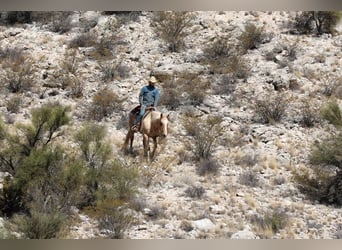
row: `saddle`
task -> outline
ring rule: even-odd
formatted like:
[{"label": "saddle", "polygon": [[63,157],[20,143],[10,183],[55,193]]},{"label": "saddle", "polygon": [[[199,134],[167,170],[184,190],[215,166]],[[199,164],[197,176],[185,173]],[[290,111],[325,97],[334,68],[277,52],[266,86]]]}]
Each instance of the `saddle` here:
[{"label": "saddle", "polygon": [[[137,126],[136,131],[139,131],[141,126],[141,123],[146,116],[152,111],[154,111],[157,109],[153,106],[147,106],[145,110],[145,112],[142,118],[141,119],[140,123]],[[134,119],[135,119],[135,118],[140,112],[141,106],[139,105],[137,106],[133,109],[132,109],[130,113],[133,115]],[[133,127],[136,126],[135,124]]]},{"label": "saddle", "polygon": [[[132,109],[130,113],[133,115],[134,115],[134,117],[138,115],[140,112],[141,106],[139,106],[141,105],[137,106],[133,109]],[[142,119],[146,116],[146,114],[152,111],[154,111],[157,109],[153,106],[147,106],[145,110],[145,113]]]}]

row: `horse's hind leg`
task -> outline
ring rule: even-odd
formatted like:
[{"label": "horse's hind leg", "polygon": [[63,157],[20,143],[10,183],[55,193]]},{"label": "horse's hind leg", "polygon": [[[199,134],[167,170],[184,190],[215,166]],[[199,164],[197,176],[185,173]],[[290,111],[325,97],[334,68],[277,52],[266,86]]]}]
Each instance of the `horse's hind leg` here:
[{"label": "horse's hind leg", "polygon": [[133,148],[134,132],[130,130],[129,131],[126,136],[123,148],[127,153],[128,147],[127,149],[128,145],[129,143],[129,150],[128,152],[132,154],[133,152]]}]

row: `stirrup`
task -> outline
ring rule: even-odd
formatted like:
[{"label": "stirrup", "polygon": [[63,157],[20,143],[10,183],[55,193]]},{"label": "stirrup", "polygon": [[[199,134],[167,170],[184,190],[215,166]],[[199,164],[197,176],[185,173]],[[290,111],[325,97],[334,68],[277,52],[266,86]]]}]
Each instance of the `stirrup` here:
[{"label": "stirrup", "polygon": [[138,132],[138,126],[137,125],[133,125],[131,128],[132,131],[137,132]]}]

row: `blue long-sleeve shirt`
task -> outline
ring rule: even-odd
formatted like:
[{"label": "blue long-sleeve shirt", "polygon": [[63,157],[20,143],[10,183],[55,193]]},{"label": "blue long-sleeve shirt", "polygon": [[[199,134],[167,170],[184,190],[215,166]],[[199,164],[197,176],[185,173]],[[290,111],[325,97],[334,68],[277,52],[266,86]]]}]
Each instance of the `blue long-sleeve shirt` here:
[{"label": "blue long-sleeve shirt", "polygon": [[149,86],[144,86],[141,90],[139,94],[139,101],[140,105],[151,106],[157,107],[155,106],[157,106],[160,94],[159,95],[159,90],[153,86],[147,85]]}]

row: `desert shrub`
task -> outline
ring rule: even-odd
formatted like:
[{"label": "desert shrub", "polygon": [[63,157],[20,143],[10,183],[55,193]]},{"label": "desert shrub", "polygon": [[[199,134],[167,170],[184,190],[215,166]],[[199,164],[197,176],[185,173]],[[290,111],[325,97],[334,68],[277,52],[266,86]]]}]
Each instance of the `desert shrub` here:
[{"label": "desert shrub", "polygon": [[104,174],[103,181],[112,185],[110,186],[101,185],[101,189],[102,197],[125,201],[129,201],[137,194],[138,190],[137,188],[138,184],[138,177],[139,177],[137,168],[123,165],[123,163],[118,160],[114,160],[108,167],[104,169]]},{"label": "desert shrub", "polygon": [[110,116],[113,112],[119,110],[121,106],[122,100],[119,99],[118,95],[115,94],[112,90],[108,89],[105,88],[96,92],[92,99],[92,103],[89,112],[89,118],[94,120],[99,121],[106,117]]},{"label": "desert shrub", "polygon": [[46,214],[36,211],[32,211],[30,215],[23,215],[16,217],[13,221],[17,226],[20,233],[23,234],[23,238],[28,239],[49,239],[58,238],[59,234],[64,228],[66,225],[66,220],[67,220],[66,216],[58,212],[50,214]]},{"label": "desert shrub", "polygon": [[101,168],[105,166],[108,162],[110,158],[111,152],[111,147],[109,143],[104,141],[107,133],[106,127],[92,123],[86,123],[82,125],[80,130],[75,134],[74,138],[81,151],[83,157],[82,157],[90,168]]},{"label": "desert shrub", "polygon": [[99,227],[101,230],[105,230],[106,235],[111,239],[120,239],[124,238],[124,232],[135,222],[133,215],[123,206],[118,206],[114,203],[109,201],[99,203],[96,208],[98,212],[97,218],[99,222]]},{"label": "desert shrub", "polygon": [[304,11],[299,13],[298,13],[295,19],[294,24],[294,28],[301,34],[315,34],[320,35],[324,33],[328,33],[335,34],[335,28],[341,17],[338,11]]},{"label": "desert shrub", "polygon": [[338,224],[337,227],[335,234],[334,240],[335,239],[342,239],[342,224]]},{"label": "desert shrub", "polygon": [[305,127],[313,127],[319,120],[318,114],[317,113],[314,109],[313,104],[308,101],[303,101],[300,107],[300,123]]},{"label": "desert shrub", "polygon": [[5,13],[5,21],[10,25],[11,25],[18,23],[22,23],[20,24],[27,23],[31,23],[32,21],[32,11],[9,11]]},{"label": "desert shrub", "polygon": [[341,119],[339,107],[333,101],[324,106],[325,111],[323,113],[322,117],[328,120],[336,127],[337,131],[319,142],[316,142],[312,147],[309,157],[310,163],[313,164],[312,168],[301,172],[295,172],[294,177],[301,191],[307,195],[311,199],[316,200],[322,203],[331,204],[341,206],[342,204],[342,157],[342,144]]},{"label": "desert shrub", "polygon": [[231,43],[227,37],[219,37],[213,42],[204,48],[203,57],[201,61],[202,64],[209,64],[210,68],[210,72],[214,74],[224,74],[229,75],[234,82],[238,79],[247,79],[249,74],[249,70],[248,61],[242,57],[240,51],[237,50],[235,45]]},{"label": "desert shrub", "polygon": [[201,176],[208,175],[208,174],[217,175],[221,167],[219,163],[215,160],[210,158],[211,159],[206,159],[202,160],[196,165],[196,169],[197,173]]},{"label": "desert shrub", "polygon": [[63,73],[66,74],[70,73],[71,74],[76,75],[76,73],[79,68],[80,61],[78,57],[77,56],[78,53],[76,49],[67,49],[64,54],[63,60],[60,64],[60,67]]},{"label": "desert shrub", "polygon": [[260,184],[260,180],[257,175],[253,170],[247,170],[241,174],[239,178],[239,182],[240,184],[252,187],[258,187],[262,184]]},{"label": "desert shrub", "polygon": [[293,171],[293,177],[294,181],[298,187],[301,192],[306,195],[306,197],[312,200],[317,201],[323,203],[328,203],[328,199],[329,187],[331,185],[334,178],[334,171],[329,168],[323,168],[320,166],[313,166],[310,168],[298,170]]},{"label": "desert shrub", "polygon": [[145,214],[148,215],[148,218],[154,220],[158,219],[159,218],[163,218],[161,217],[165,216],[165,208],[159,205],[159,204],[155,204],[150,207],[149,206],[149,211]]},{"label": "desert shrub", "polygon": [[215,74],[224,74],[229,75],[233,82],[236,82],[237,79],[242,79],[246,80],[249,76],[250,75],[249,70],[250,69],[249,62],[248,60],[238,55],[234,54],[232,56],[219,58],[219,60],[214,60],[209,63],[210,67],[210,71]]},{"label": "desert shrub", "polygon": [[194,228],[191,222],[187,220],[182,220],[181,223],[180,228],[185,231],[188,232],[192,231]]},{"label": "desert shrub", "polygon": [[214,150],[215,143],[221,132],[223,128],[220,126],[221,118],[216,116],[210,116],[205,119],[198,118],[189,116],[183,120],[183,124],[187,132],[190,137],[192,142],[189,146],[189,148],[193,153],[195,160],[199,161],[203,159],[207,160],[211,157]]},{"label": "desert shrub", "polygon": [[49,20],[49,25],[48,29],[53,32],[61,34],[63,34],[71,30],[72,28],[71,16],[73,13],[74,12],[66,11],[58,11],[50,13]]},{"label": "desert shrub", "polygon": [[341,157],[342,153],[342,135],[340,132],[338,135],[334,135],[329,137],[325,139],[320,143],[314,146],[311,153],[309,158],[311,162],[312,163],[317,165],[322,164],[332,165],[336,166],[340,168],[342,167],[342,161]]},{"label": "desert shrub", "polygon": [[[70,159],[62,157],[64,150],[59,147],[53,147],[49,145],[58,137],[61,127],[67,124],[70,119],[68,116],[69,107],[64,107],[58,104],[49,103],[39,108],[31,109],[31,124],[18,124],[14,133],[9,133],[5,127],[4,137],[1,143],[3,146],[0,151],[0,170],[8,173],[12,176],[6,182],[0,194],[0,210],[3,215],[10,216],[17,212],[23,211],[27,211],[32,204],[39,198],[43,200],[42,204],[48,205],[47,203],[55,205],[57,203],[61,210],[63,210],[62,201],[66,201],[59,196],[65,194],[62,190],[64,186],[58,186],[61,182],[61,175],[66,173],[64,167],[66,163]],[[67,192],[71,195],[73,192],[69,189]],[[51,186],[51,189],[46,187]]]},{"label": "desert shrub", "polygon": [[193,198],[200,199],[201,199],[205,193],[205,189],[201,186],[190,186],[192,187],[188,187],[185,191],[186,196]]},{"label": "desert shrub", "polygon": [[322,118],[326,120],[335,126],[342,126],[342,113],[340,108],[336,100],[331,100],[322,107],[321,110],[320,114]]},{"label": "desert shrub", "polygon": [[157,36],[164,40],[167,44],[169,51],[174,52],[179,52],[185,45],[184,39],[188,36],[193,32],[193,27],[195,15],[191,12],[167,11],[159,11],[154,13],[151,21],[151,25],[155,32]]},{"label": "desert shrub", "polygon": [[201,78],[197,74],[193,74],[188,72],[184,72],[177,77],[169,80],[163,83],[162,86],[163,89],[160,100],[160,105],[165,105],[168,109],[173,110],[177,109],[180,105],[192,105],[196,106],[202,103],[206,95],[207,90],[210,88],[210,83],[206,80]]},{"label": "desert shrub", "polygon": [[84,183],[86,188],[82,194],[82,201],[79,205],[80,207],[87,206],[92,203],[96,200],[96,192],[98,192],[100,183],[103,178],[104,170],[110,160],[110,156],[112,152],[112,149],[109,143],[105,140],[107,132],[106,127],[92,123],[85,123],[78,132],[74,135],[74,139],[80,151],[80,156],[79,156],[82,161],[84,166],[86,166]]},{"label": "desert shrub", "polygon": [[[271,211],[266,212],[264,215],[254,215],[250,216],[249,220],[257,229],[257,230],[262,237],[268,237],[267,232],[270,231],[274,233],[274,234],[285,228],[289,223],[289,216],[283,211],[279,208],[276,208]],[[262,233],[265,232],[265,234]]]},{"label": "desert shrub", "polygon": [[18,113],[20,111],[20,107],[22,102],[22,97],[21,97],[17,95],[16,95],[12,97],[6,102],[6,107],[9,112],[14,113]]},{"label": "desert shrub", "polygon": [[95,45],[97,41],[96,41],[97,39],[95,35],[90,33],[83,33],[78,35],[70,41],[69,46],[70,48],[87,47],[91,47]]},{"label": "desert shrub", "polygon": [[2,60],[2,64],[3,62],[8,63],[12,63],[17,61],[22,62],[25,60],[25,55],[22,48],[11,48],[7,47],[5,48],[0,48],[0,57]]},{"label": "desert shrub", "polygon": [[33,59],[21,52],[21,50],[15,51],[17,49],[7,49],[2,51],[1,57],[5,60],[2,61],[2,65],[5,71],[1,79],[2,85],[7,87],[8,90],[13,93],[24,92],[22,91],[29,90],[34,84],[34,75],[35,71],[32,66],[33,64]]},{"label": "desert shrub", "polygon": [[225,74],[221,76],[221,79],[218,83],[216,87],[215,85],[214,91],[216,94],[221,95],[231,95],[235,92],[236,86],[236,77],[232,74]]},{"label": "desert shrub", "polygon": [[237,55],[232,55],[232,56],[228,58],[227,64],[226,67],[227,67],[225,72],[226,72],[231,75],[231,78],[234,79],[242,79],[246,80],[249,76],[250,74],[250,70],[249,61],[246,59]]},{"label": "desert shrub", "polygon": [[283,117],[284,116],[288,100],[282,95],[281,94],[277,94],[273,96],[264,97],[264,99],[260,99],[256,100],[253,108],[258,120],[262,123],[270,123],[279,122]]},{"label": "desert shrub", "polygon": [[243,166],[252,167],[257,164],[259,160],[259,156],[258,154],[254,154],[248,153],[249,154],[245,154],[241,157],[238,157],[235,161],[236,164]]},{"label": "desert shrub", "polygon": [[236,53],[233,44],[229,43],[229,38],[226,36],[221,36],[217,38],[211,43],[206,47],[204,49],[204,53],[203,57],[207,60],[212,61],[217,60],[224,57],[228,57]]},{"label": "desert shrub", "polygon": [[124,79],[129,77],[130,75],[130,68],[120,62],[118,62],[113,61],[113,62],[100,63],[100,67],[102,74],[102,79],[106,82],[111,81],[115,79]]},{"label": "desert shrub", "polygon": [[74,80],[70,82],[69,81],[69,85],[67,89],[69,89],[70,96],[73,98],[79,98],[83,96],[84,84],[80,79],[76,78],[74,78]]},{"label": "desert shrub", "polygon": [[249,50],[257,48],[262,42],[263,40],[264,33],[263,28],[258,27],[253,24],[246,24],[242,33],[239,37],[239,44],[243,53],[245,53]]}]

